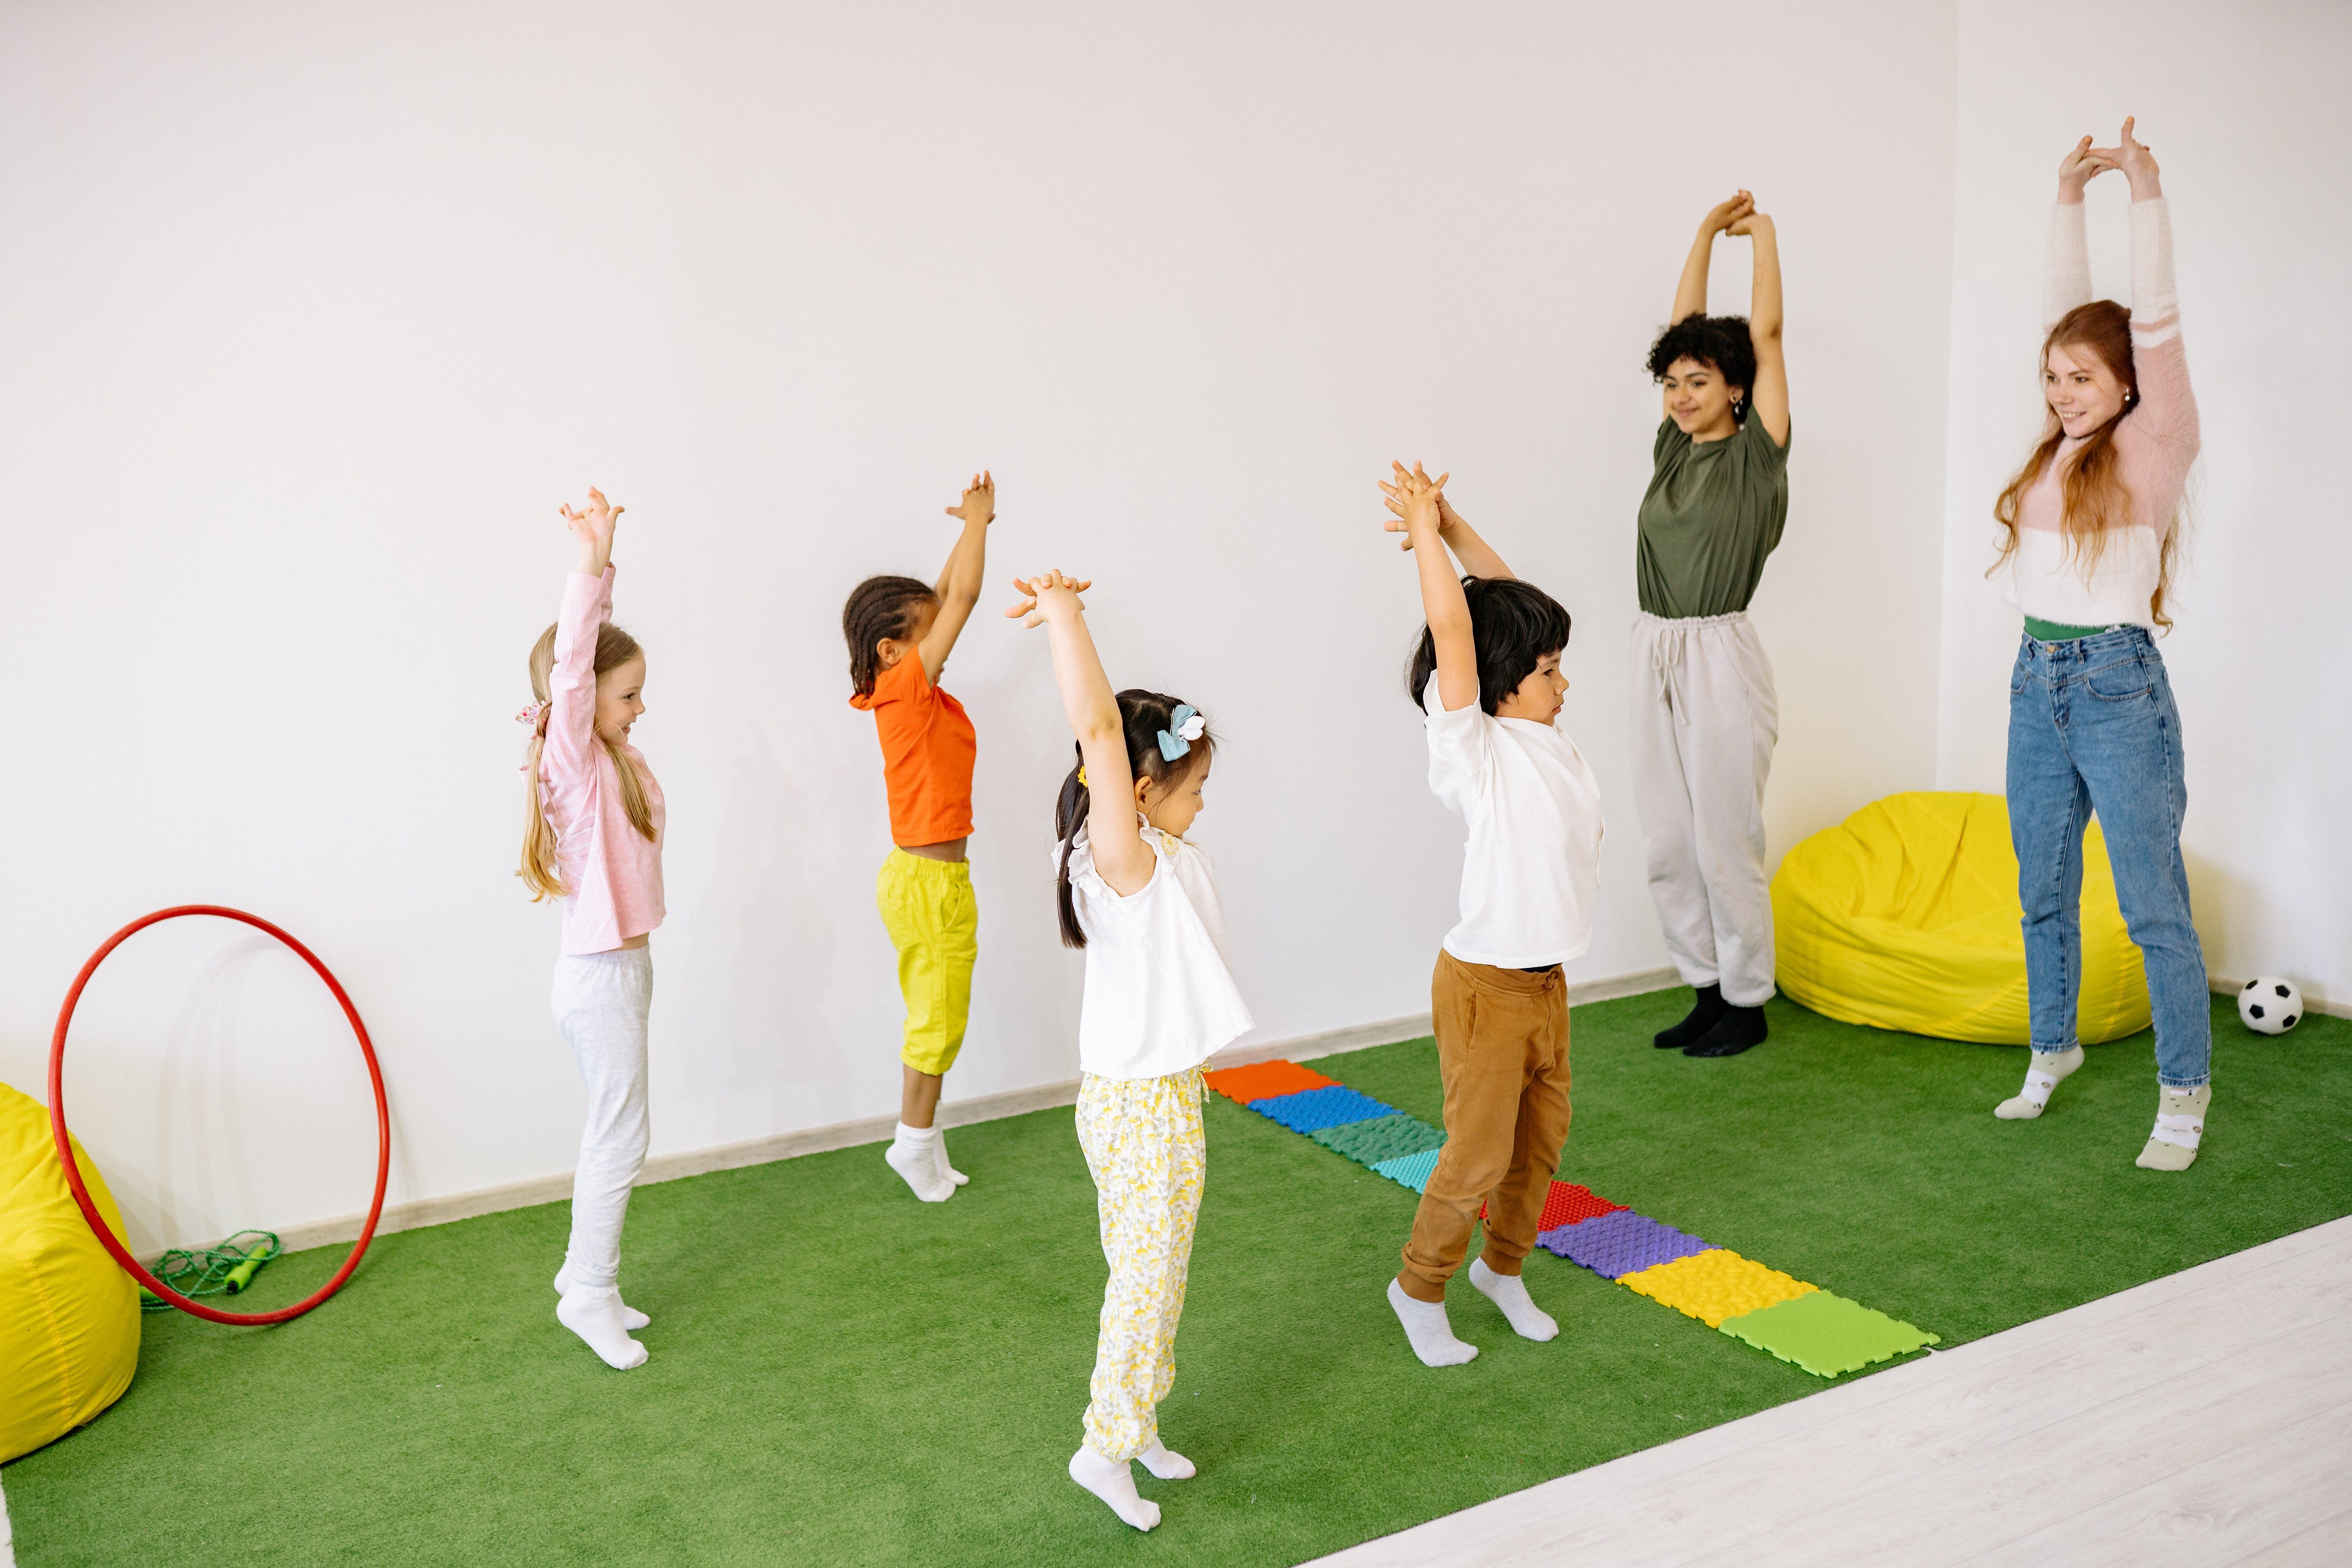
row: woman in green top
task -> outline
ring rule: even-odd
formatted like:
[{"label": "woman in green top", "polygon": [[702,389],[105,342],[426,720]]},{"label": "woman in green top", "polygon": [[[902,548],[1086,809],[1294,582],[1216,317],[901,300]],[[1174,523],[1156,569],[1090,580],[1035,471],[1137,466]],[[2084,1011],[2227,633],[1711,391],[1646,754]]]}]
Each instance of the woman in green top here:
[{"label": "woman in green top", "polygon": [[[1672,957],[1698,998],[1688,1017],[1655,1037],[1655,1045],[1700,1058],[1737,1055],[1767,1037],[1762,1005],[1774,992],[1774,952],[1761,805],[1778,727],[1771,668],[1745,611],[1785,523],[1790,416],[1781,337],[1781,284],[1774,224],[1743,190],[1704,218],[1677,286],[1672,322],[1651,347],[1647,367],[1664,389],[1664,416],[1654,444],[1653,479],[1640,506],[1636,574],[1640,606],[1633,630],[1633,752],[1636,793],[1647,840],[1648,877]],[[1754,271],[1749,318],[1706,315],[1711,246],[1719,232],[1751,238]]]}]

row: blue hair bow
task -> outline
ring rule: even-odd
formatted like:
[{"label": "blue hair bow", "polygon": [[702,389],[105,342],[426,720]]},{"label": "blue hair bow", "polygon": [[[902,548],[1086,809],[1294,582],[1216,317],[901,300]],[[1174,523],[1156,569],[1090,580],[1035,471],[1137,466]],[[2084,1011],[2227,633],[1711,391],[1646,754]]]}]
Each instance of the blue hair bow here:
[{"label": "blue hair bow", "polygon": [[1189,753],[1192,743],[1205,732],[1205,721],[1190,704],[1179,704],[1171,714],[1171,729],[1163,729],[1158,731],[1156,739],[1164,761],[1174,762]]}]

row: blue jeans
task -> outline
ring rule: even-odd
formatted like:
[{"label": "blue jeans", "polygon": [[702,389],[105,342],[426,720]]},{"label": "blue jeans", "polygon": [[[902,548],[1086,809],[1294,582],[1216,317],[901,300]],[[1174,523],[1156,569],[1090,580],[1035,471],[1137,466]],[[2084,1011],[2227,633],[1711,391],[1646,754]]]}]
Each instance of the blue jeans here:
[{"label": "blue jeans", "polygon": [[2054,645],[2023,638],[2012,677],[2007,766],[2007,799],[2020,875],[2032,1047],[2038,1052],[2061,1052],[2074,1047],[2081,971],[2080,900],[2084,834],[2095,810],[2102,827],[2129,938],[2141,950],[2151,1002],[2159,1079],[2168,1088],[2195,1088],[2210,1079],[2210,1019],[2208,983],[2179,842],[2186,796],[2180,723],[2161,657],[2146,629],[2129,626]]}]

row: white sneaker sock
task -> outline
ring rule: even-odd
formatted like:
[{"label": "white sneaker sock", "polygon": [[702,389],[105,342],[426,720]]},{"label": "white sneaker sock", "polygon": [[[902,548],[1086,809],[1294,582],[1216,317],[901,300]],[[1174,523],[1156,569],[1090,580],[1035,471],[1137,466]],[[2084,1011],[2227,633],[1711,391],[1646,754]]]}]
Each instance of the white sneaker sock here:
[{"label": "white sneaker sock", "polygon": [[886,1152],[886,1161],[902,1178],[919,1199],[926,1202],[942,1202],[954,1194],[955,1185],[939,1173],[937,1149],[938,1129],[915,1129],[899,1122],[893,1141]]},{"label": "white sneaker sock", "polygon": [[1477,1347],[1457,1340],[1452,1332],[1444,1302],[1423,1302],[1407,1295],[1393,1278],[1388,1286],[1388,1299],[1406,1332],[1413,1352],[1425,1365],[1435,1367],[1466,1363],[1479,1354]]},{"label": "white sneaker sock", "polygon": [[[621,1304],[621,1320],[625,1329],[632,1332],[650,1326],[650,1319],[647,1315],[630,1307],[623,1300]],[[567,1263],[559,1271],[553,1281],[553,1287],[560,1295],[570,1292],[573,1288],[573,1282]]]},{"label": "white sneaker sock", "polygon": [[629,1337],[621,1321],[619,1292],[614,1289],[576,1288],[560,1300],[556,1313],[560,1322],[582,1338],[608,1365],[619,1370],[630,1370],[644,1363],[649,1353],[642,1344]]},{"label": "white sneaker sock", "polygon": [[2205,1117],[2210,1102],[2210,1084],[2186,1090],[2160,1086],[2159,1107],[2153,1133],[2135,1163],[2140,1168],[2173,1171],[2187,1170],[2196,1160]]},{"label": "white sneaker sock", "polygon": [[2080,1044],[2062,1053],[2032,1052],[2023,1088],[2019,1094],[1997,1105],[1994,1115],[2005,1120],[2028,1120],[2039,1117],[2058,1083],[2083,1065],[2084,1052]]},{"label": "white sneaker sock", "polygon": [[1473,1261],[1468,1274],[1471,1284],[1500,1309],[1514,1330],[1522,1337],[1540,1342],[1552,1340],[1559,1332],[1558,1322],[1533,1303],[1519,1276],[1502,1276],[1490,1269],[1481,1258]]},{"label": "white sneaker sock", "polygon": [[1140,1456],[1141,1461],[1151,1474],[1160,1479],[1171,1480],[1193,1479],[1198,1469],[1188,1458],[1169,1449],[1156,1436],[1152,1446]]},{"label": "white sneaker sock", "polygon": [[1129,1464],[1123,1461],[1112,1461],[1082,1446],[1068,1464],[1070,1478],[1106,1503],[1124,1521],[1139,1530],[1151,1531],[1160,1522],[1160,1511],[1157,1504],[1139,1496]]},{"label": "white sneaker sock", "polygon": [[950,1162],[944,1144],[943,1130],[935,1124],[932,1130],[935,1168],[940,1177],[957,1186],[967,1184],[970,1179],[968,1175],[955,1169]]}]

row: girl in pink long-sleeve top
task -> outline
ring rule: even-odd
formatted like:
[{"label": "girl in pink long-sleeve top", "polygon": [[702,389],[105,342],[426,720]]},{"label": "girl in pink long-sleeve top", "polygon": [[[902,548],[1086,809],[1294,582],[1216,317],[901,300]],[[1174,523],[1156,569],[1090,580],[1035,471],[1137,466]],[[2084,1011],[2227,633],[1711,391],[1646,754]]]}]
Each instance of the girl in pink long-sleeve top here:
[{"label": "girl in pink long-sleeve top", "polygon": [[619,1243],[629,1196],[648,1147],[646,1034],[652,981],[649,934],[664,919],[660,853],[665,820],[663,798],[645,759],[629,742],[630,728],[642,713],[646,660],[638,643],[609,620],[614,572],[609,561],[618,509],[592,488],[587,510],[561,509],[579,546],[576,568],[566,579],[559,619],[540,637],[529,660],[536,703],[521,716],[535,728],[528,763],[529,799],[520,870],[535,899],[557,897],[563,904],[563,939],[551,995],[553,1012],[581,1071],[590,1104],[576,1172],[570,1246],[556,1280],[559,1319],[616,1370],[642,1365],[648,1352],[628,1331],[650,1321],[622,1301],[617,1288]]},{"label": "girl in pink long-sleeve top", "polygon": [[[1994,1109],[2004,1121],[2038,1120],[2059,1083],[2084,1065],[2075,1010],[2082,969],[2079,905],[2086,822],[2099,819],[2122,912],[2146,967],[2160,1093],[2153,1130],[2135,1163],[2149,1170],[2185,1171],[2196,1160],[2210,1100],[2210,995],[2179,842],[2187,801],[2181,721],[2155,636],[2164,626],[2185,481],[2200,450],[2200,422],[2183,349],[2168,205],[2156,160],[2127,118],[2116,147],[2095,148],[2086,135],[2062,160],[2049,233],[2042,373],[2046,416],[2042,438],[1994,505],[2009,600],[2021,610],[2024,629],[2011,674],[2006,796],[2020,873],[2032,1049],[2024,1087]],[[2107,171],[2123,173],[2131,186],[2132,305],[2093,299],[2083,201],[2085,185]]]}]

